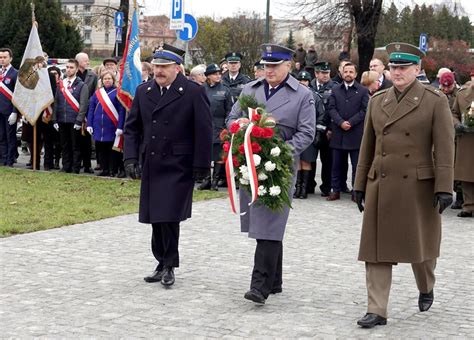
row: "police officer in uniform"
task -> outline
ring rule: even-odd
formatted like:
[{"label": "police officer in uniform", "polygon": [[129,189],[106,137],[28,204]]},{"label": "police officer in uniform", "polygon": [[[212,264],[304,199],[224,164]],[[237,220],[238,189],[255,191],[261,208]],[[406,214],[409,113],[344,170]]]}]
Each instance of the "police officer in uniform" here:
[{"label": "police officer in uniform", "polygon": [[310,180],[314,181],[314,173],[312,178],[310,178],[313,163],[315,168],[316,160],[318,152],[317,146],[319,142],[318,137],[325,133],[326,128],[325,124],[326,116],[325,108],[322,100],[322,96],[309,87],[312,78],[308,71],[302,71],[298,74],[297,79],[303,86],[307,87],[311,90],[315,102],[316,124],[316,131],[314,141],[300,154],[300,166],[297,174],[296,189],[293,197],[296,198],[306,199],[308,194],[307,191]]},{"label": "police officer in uniform", "polygon": [[360,211],[364,212],[358,260],[365,262],[368,299],[367,314],[358,321],[358,325],[368,328],[387,324],[387,308],[392,278],[392,265],[399,263],[411,263],[419,293],[418,306],[421,312],[427,311],[433,303],[435,278],[434,271],[440,250],[441,232],[441,212],[452,203],[453,166],[454,158],[454,132],[451,114],[446,96],[440,90],[421,84],[416,78],[420,68],[420,60],[424,53],[414,46],[406,43],[391,43],[385,47],[389,55],[389,66],[394,87],[375,93],[370,101],[366,118],[355,182],[355,198]]},{"label": "police officer in uniform", "polygon": [[[290,76],[292,56],[294,52],[286,47],[270,44],[262,44],[262,62],[265,66],[265,78],[260,78],[247,84],[242,91],[242,95],[250,95],[255,97],[258,102],[264,104],[267,111],[271,112],[277,123],[281,138],[293,147],[294,157],[293,169],[296,171],[300,153],[304,150],[313,142],[315,130],[315,109],[313,96],[310,90],[302,85],[294,78]],[[289,213],[289,208],[285,207],[282,212],[275,212],[262,205],[254,204],[249,207],[250,197],[244,190],[240,190],[240,210],[245,213],[241,218],[241,230],[248,233],[248,237],[256,239],[257,243],[254,260],[254,266],[250,289],[244,296],[248,300],[263,304],[271,293],[282,293],[282,265],[283,247],[282,242]],[[248,112],[243,112],[238,102],[234,105],[226,122],[228,126],[237,119],[248,116]],[[289,197],[292,197],[293,184],[290,188]]]},{"label": "police officer in uniform", "polygon": [[[330,127],[331,125],[331,119],[329,115],[325,113],[324,120],[318,121],[319,127],[317,130],[317,152],[319,154],[322,165],[321,174],[322,183],[320,186],[321,196],[325,197],[329,196],[331,189],[332,154],[331,150],[329,146],[329,142],[332,132]],[[311,82],[311,86],[317,93],[321,95],[323,103],[325,108],[325,112],[328,112],[329,98],[332,92],[332,88],[337,84],[331,80],[330,75],[331,64],[326,61],[321,61],[315,64],[315,77]],[[310,176],[309,174],[310,181],[308,185],[308,193],[314,193],[314,190],[316,183],[314,179],[316,170],[316,162],[313,161]]]},{"label": "police officer in uniform", "polygon": [[241,65],[241,61],[243,57],[241,53],[235,52],[227,53],[225,57],[228,65],[228,71],[222,75],[222,81],[223,84],[230,88],[232,97],[234,103],[236,102],[245,84],[246,84],[252,80],[248,76],[241,73],[240,71]]},{"label": "police officer in uniform", "polygon": [[221,83],[221,68],[216,64],[211,64],[206,67],[205,75],[207,79],[204,85],[208,97],[210,102],[210,108],[212,117],[213,131],[212,160],[214,163],[214,167],[212,177],[212,181],[210,175],[198,186],[197,190],[218,190],[218,182],[225,179],[225,168],[221,157],[222,149],[222,143],[220,139],[220,134],[223,129],[225,129],[225,121],[232,108],[232,100],[229,88]]},{"label": "police officer in uniform", "polygon": [[192,196],[195,178],[205,178],[208,172],[211,159],[212,135],[212,124],[208,98],[204,87],[198,85],[182,75],[180,67],[184,59],[184,51],[170,45],[165,44],[155,52],[152,62],[154,66],[154,79],[138,86],[129,115],[126,120],[124,132],[124,160],[126,173],[132,178],[142,178],[141,184],[139,214],[139,222],[152,224],[151,248],[154,256],[159,263],[151,275],[144,278],[145,282],[160,282],[165,286],[171,286],[175,281],[174,268],[179,267],[179,258],[178,245],[180,230],[180,223],[191,216]]}]

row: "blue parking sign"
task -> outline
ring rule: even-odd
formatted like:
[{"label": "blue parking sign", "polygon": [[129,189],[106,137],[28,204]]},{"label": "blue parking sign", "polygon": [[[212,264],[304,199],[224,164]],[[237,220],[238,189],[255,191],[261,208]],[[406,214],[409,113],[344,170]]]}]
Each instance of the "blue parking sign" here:
[{"label": "blue parking sign", "polygon": [[171,11],[170,25],[170,29],[174,30],[178,30],[183,29],[184,25],[184,0],[172,0],[171,2],[172,6]]},{"label": "blue parking sign", "polygon": [[194,39],[198,31],[198,24],[196,20],[193,16],[189,14],[185,14],[184,21],[184,25],[183,29],[175,31],[177,32],[177,36],[180,40],[187,41]]},{"label": "blue parking sign", "polygon": [[426,33],[421,33],[419,39],[419,49],[424,52],[426,53],[428,50],[428,37]]}]

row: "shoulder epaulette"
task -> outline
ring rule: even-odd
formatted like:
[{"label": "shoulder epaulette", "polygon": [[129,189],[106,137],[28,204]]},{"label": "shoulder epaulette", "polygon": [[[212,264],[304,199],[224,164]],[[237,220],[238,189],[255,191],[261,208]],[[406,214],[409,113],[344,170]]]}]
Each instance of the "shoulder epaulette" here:
[{"label": "shoulder epaulette", "polygon": [[373,93],[372,98],[380,95],[387,92],[390,88],[386,88],[388,89],[385,89],[378,91],[374,94]]},{"label": "shoulder epaulette", "polygon": [[432,93],[436,94],[436,95],[441,97],[442,95],[443,97],[444,93],[442,93],[439,89],[435,88],[430,85],[426,85],[425,88],[427,90]]}]

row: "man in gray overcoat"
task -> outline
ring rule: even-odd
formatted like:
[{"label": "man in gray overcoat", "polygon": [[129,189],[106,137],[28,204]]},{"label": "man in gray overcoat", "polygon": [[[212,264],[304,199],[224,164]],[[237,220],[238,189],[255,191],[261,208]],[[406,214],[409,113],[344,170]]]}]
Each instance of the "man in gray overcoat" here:
[{"label": "man in gray overcoat", "polygon": [[[313,96],[309,89],[303,86],[294,78],[290,74],[293,51],[285,47],[265,43],[262,47],[262,62],[265,66],[265,78],[261,78],[249,83],[243,88],[242,95],[253,95],[259,103],[265,104],[265,108],[275,118],[282,139],[292,146],[294,155],[293,168],[296,169],[300,153],[312,143],[315,132],[315,108]],[[282,242],[289,213],[289,207],[285,208],[283,212],[274,212],[257,202],[249,207],[250,197],[244,190],[240,190],[240,210],[245,213],[241,218],[241,232],[248,232],[248,236],[257,240],[252,277],[250,288],[244,297],[254,302],[264,304],[269,294],[282,292]],[[228,127],[234,121],[249,114],[242,111],[238,102],[236,102],[226,122]],[[295,178],[290,188],[293,192]],[[289,197],[294,196],[291,191]]]}]

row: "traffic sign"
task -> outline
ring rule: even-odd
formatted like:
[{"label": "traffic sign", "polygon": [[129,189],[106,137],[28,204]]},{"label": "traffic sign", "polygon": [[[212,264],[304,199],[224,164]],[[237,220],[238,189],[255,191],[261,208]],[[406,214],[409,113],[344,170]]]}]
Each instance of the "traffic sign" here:
[{"label": "traffic sign", "polygon": [[170,29],[175,30],[180,30],[184,28],[184,0],[173,0],[171,1],[172,5],[171,14],[170,25]]},{"label": "traffic sign", "polygon": [[115,36],[116,43],[122,43],[122,28],[120,27],[116,27],[116,38]]},{"label": "traffic sign", "polygon": [[184,21],[184,25],[183,29],[179,30],[176,31],[177,35],[177,36],[180,40],[187,41],[194,39],[198,31],[198,24],[196,20],[193,16],[189,14],[185,14]]},{"label": "traffic sign", "polygon": [[419,39],[419,49],[424,52],[427,52],[428,50],[428,37],[426,33],[421,33]]},{"label": "traffic sign", "polygon": [[117,11],[116,13],[115,11],[114,21],[115,27],[120,27],[120,28],[124,26],[124,13],[122,12]]}]

